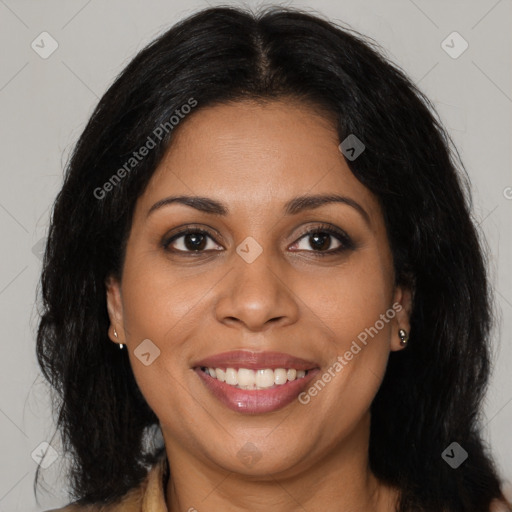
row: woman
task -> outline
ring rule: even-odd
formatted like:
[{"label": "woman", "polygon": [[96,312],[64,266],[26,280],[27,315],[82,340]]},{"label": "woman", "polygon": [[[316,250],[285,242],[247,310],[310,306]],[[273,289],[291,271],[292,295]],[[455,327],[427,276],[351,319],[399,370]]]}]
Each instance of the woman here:
[{"label": "woman", "polygon": [[293,9],[273,8],[256,15],[232,8],[213,8],[202,11],[170,29],[135,57],[100,101],[76,147],[55,205],[42,274],[43,313],[38,333],[37,354],[44,373],[58,393],[58,423],[66,452],[72,456],[70,479],[75,503],[62,511],[296,511],[470,511],[509,510],[493,462],[481,439],[478,414],[489,373],[489,293],[481,247],[470,217],[466,187],[446,134],[428,100],[371,42],[355,32]]}]

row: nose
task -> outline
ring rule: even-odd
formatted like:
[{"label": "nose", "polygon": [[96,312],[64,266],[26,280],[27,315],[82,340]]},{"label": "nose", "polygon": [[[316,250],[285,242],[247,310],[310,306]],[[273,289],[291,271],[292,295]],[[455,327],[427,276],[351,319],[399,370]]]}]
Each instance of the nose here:
[{"label": "nose", "polygon": [[238,256],[234,256],[234,267],[220,283],[218,300],[215,305],[215,312],[217,320],[227,325],[236,326],[242,326],[246,329],[255,332],[264,331],[274,325],[286,326],[294,323],[298,320],[299,310],[298,299],[291,288],[290,283],[291,270],[286,268],[284,263],[279,262],[265,250],[255,261],[248,263]]}]

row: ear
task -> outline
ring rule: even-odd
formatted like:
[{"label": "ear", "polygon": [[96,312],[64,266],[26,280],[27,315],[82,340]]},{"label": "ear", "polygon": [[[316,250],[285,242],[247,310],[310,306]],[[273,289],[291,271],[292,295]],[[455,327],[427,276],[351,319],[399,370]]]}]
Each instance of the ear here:
[{"label": "ear", "polygon": [[400,339],[398,333],[400,329],[404,329],[409,335],[410,331],[410,318],[412,310],[412,292],[410,288],[405,286],[399,285],[395,289],[392,308],[396,313],[392,326],[391,333],[391,350],[394,351],[402,350],[404,348],[400,343]]},{"label": "ear", "polygon": [[[122,305],[120,284],[116,278],[110,276],[105,280],[107,308],[110,321],[109,331],[108,329],[109,338],[116,344],[125,343],[125,337],[123,317],[123,309]],[[114,328],[117,333],[117,339],[114,333]]]}]

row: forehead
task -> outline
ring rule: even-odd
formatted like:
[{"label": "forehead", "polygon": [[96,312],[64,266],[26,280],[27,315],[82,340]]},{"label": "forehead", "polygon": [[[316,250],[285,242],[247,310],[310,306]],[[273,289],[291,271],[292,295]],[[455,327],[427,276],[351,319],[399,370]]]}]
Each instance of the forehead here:
[{"label": "forehead", "polygon": [[306,194],[335,193],[352,196],[365,204],[370,213],[376,214],[377,200],[353,175],[338,148],[339,142],[334,123],[313,106],[290,100],[263,102],[245,101],[200,108],[183,121],[177,128],[171,145],[152,178],[141,200],[148,209],[153,202],[171,194],[208,195],[231,205],[234,211],[259,205],[282,205],[292,197]]}]

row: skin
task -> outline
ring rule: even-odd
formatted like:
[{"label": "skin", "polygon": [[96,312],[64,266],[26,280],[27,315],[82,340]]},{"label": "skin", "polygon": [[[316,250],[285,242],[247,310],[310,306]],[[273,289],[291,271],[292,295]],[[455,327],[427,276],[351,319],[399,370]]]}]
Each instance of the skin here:
[{"label": "skin", "polygon": [[[302,509],[310,511],[393,511],[397,492],[379,483],[368,467],[370,406],[382,380],[390,352],[400,350],[398,329],[410,330],[411,291],[395,285],[392,257],[382,213],[376,197],[354,177],[338,147],[339,142],[333,124],[313,107],[287,100],[259,103],[246,101],[199,109],[185,119],[176,130],[173,143],[136,205],[120,282],[111,277],[107,281],[107,301],[111,324],[109,335],[113,342],[126,343],[137,384],[160,421],[172,474],[165,491],[168,511],[205,510],[290,512]],[[229,410],[214,397],[192,369],[194,361],[229,350],[279,351],[316,362],[322,375],[365,329],[373,325],[395,303],[401,309],[307,405],[294,401],[281,410],[252,416]],[[339,194],[356,201],[367,214],[367,219],[353,206],[333,202],[295,215],[283,215],[283,205],[294,196],[324,194]],[[189,206],[173,203],[147,214],[152,205],[171,195],[208,196],[225,204],[230,214],[222,216],[201,212]],[[334,236],[319,250],[305,232],[327,222],[345,231],[356,245],[338,254],[318,255],[341,245]],[[165,249],[162,243],[186,224],[210,230],[212,238],[206,238],[201,256],[171,251],[191,249],[183,236]],[[133,352],[144,339],[149,339],[162,351],[152,364],[143,366]],[[236,253],[236,247],[250,235],[264,250],[256,260],[249,264]],[[249,467],[236,454],[250,441],[261,457]]]}]

